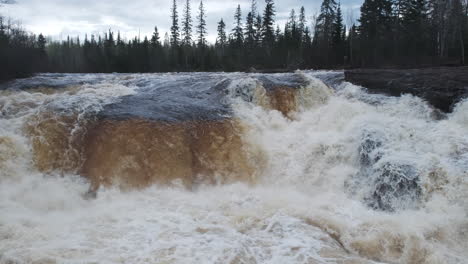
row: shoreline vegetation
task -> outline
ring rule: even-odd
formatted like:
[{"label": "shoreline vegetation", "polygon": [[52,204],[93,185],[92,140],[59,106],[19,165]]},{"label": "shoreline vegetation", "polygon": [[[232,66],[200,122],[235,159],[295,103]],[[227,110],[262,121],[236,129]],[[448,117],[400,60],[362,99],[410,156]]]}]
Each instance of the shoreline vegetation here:
[{"label": "shoreline vegetation", "polygon": [[[275,21],[276,8],[273,0],[265,0],[265,10],[258,10],[256,0],[252,0],[249,10],[242,10],[240,5],[233,9],[235,21],[232,29],[228,29],[223,19],[219,20],[216,43],[207,42],[206,13],[203,1],[198,2],[196,10],[192,15],[192,0],[173,1],[170,12],[171,30],[162,36],[156,26],[152,36],[140,38],[122,39],[119,32],[109,31],[101,35],[87,35],[84,39],[69,37],[64,41],[51,41],[41,34],[33,35],[17,24],[0,16],[0,61],[5,62],[0,64],[0,81],[30,76],[35,73],[46,72],[91,73],[175,72],[212,71],[281,72],[299,69],[334,69],[379,68],[401,69],[464,65],[468,55],[468,0],[366,0],[362,3],[360,18],[350,28],[346,28],[340,4],[335,0],[323,0],[319,14],[310,18],[303,7],[299,10],[291,10],[287,23],[281,28]],[[0,1],[0,13],[2,4],[14,4],[14,1]]]}]

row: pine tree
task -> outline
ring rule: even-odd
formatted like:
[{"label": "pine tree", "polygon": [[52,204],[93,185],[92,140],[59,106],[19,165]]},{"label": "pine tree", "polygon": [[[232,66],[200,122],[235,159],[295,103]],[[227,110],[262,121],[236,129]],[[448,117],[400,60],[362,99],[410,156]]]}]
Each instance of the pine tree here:
[{"label": "pine tree", "polygon": [[[280,42],[280,40],[282,36],[281,30],[278,24],[275,31],[275,40],[276,42]],[[286,28],[285,31],[287,30]]]},{"label": "pine tree", "polygon": [[464,16],[462,24],[462,36],[461,41],[462,39],[462,53],[464,56],[464,58],[462,60],[462,65],[466,65],[465,64],[468,60],[468,1],[466,0],[464,2]]},{"label": "pine tree", "polygon": [[198,23],[197,29],[198,37],[198,45],[202,47],[204,47],[206,44],[206,37],[207,33],[206,28],[206,17],[204,8],[203,1],[201,1],[199,6]]},{"label": "pine tree", "polygon": [[347,45],[348,49],[346,53],[348,57],[348,63],[353,66],[357,66],[356,58],[358,47],[358,41],[359,41],[358,37],[357,28],[355,24],[354,24],[350,27],[347,40]]},{"label": "pine tree", "polygon": [[392,4],[390,0],[365,0],[361,8],[361,16],[359,20],[361,24],[359,29],[363,53],[362,52],[363,63],[367,65],[373,65],[383,62],[381,61],[391,59],[392,52],[393,48],[391,47],[392,41],[392,30],[393,26],[392,19]]},{"label": "pine tree", "polygon": [[163,45],[167,48],[170,47],[171,43],[171,39],[168,33],[169,32],[165,32]]},{"label": "pine tree", "polygon": [[180,34],[179,31],[178,18],[177,5],[176,0],[173,0],[173,4],[171,10],[171,18],[172,22],[171,31],[170,42],[171,46],[176,47],[179,45],[179,38]]},{"label": "pine tree", "polygon": [[301,42],[303,38],[305,33],[305,30],[307,22],[305,13],[305,9],[302,5],[299,16],[298,28],[300,39]]},{"label": "pine tree", "polygon": [[256,0],[252,0],[251,5],[251,9],[246,18],[245,34],[245,38],[246,46],[252,49],[253,48],[257,47],[260,43],[261,35],[261,18],[257,11],[257,2]]},{"label": "pine tree", "polygon": [[[331,45],[332,39],[333,26],[335,21],[336,15],[336,8],[337,4],[336,4],[335,0],[323,0],[320,13],[317,18],[315,32],[314,41],[318,42],[320,47],[327,52]],[[323,52],[322,50],[318,52]]]},{"label": "pine tree", "polygon": [[343,64],[344,52],[344,44],[343,33],[345,32],[343,23],[343,19],[341,9],[341,4],[339,3],[336,11],[336,15],[335,20],[333,24],[332,41],[332,45],[334,57],[334,63],[339,65]]},{"label": "pine tree", "polygon": [[275,35],[273,25],[274,25],[275,9],[273,0],[265,0],[266,4],[266,5],[263,16],[262,35],[262,39],[264,46],[268,47],[272,47],[275,40]]},{"label": "pine tree", "polygon": [[[158,29],[159,28],[155,27],[153,34],[151,38],[151,44],[153,47],[157,47],[161,45],[160,40],[159,31],[158,33]],[[120,40],[120,32],[118,36],[119,38]]]},{"label": "pine tree", "polygon": [[[415,55],[414,57],[421,57],[428,49],[426,45],[430,42],[428,24],[429,26],[428,16],[428,12],[426,0],[408,0],[402,2],[400,14],[401,20],[401,34],[400,45],[402,45],[402,56]],[[414,33],[418,31],[418,35]]]},{"label": "pine tree", "polygon": [[290,42],[289,46],[292,47],[299,43],[298,25],[297,18],[296,14],[294,9],[292,9],[290,13],[289,19],[287,23],[286,22],[286,27],[289,33],[289,35],[288,37]]},{"label": "pine tree", "polygon": [[343,19],[341,10],[341,6],[342,5],[338,4],[336,15],[333,25],[333,30],[332,34],[333,42],[336,46],[342,42],[342,34],[344,27],[343,23]]},{"label": "pine tree", "polygon": [[186,2],[184,8],[184,14],[182,24],[182,28],[183,44],[187,46],[190,46],[192,42],[192,22],[191,13],[190,0],[186,0]]},{"label": "pine tree", "polygon": [[218,31],[218,33],[216,41],[216,46],[224,48],[227,42],[226,27],[225,23],[224,22],[222,18],[218,23],[217,33]]},{"label": "pine tree", "polygon": [[242,45],[244,40],[242,24],[242,15],[240,5],[237,6],[234,18],[235,27],[234,28],[232,31],[232,33],[234,44],[237,48],[240,48]]},{"label": "pine tree", "polygon": [[251,8],[250,12],[251,12],[253,17],[255,18],[257,15],[257,2],[256,0],[252,0],[251,3]]},{"label": "pine tree", "polygon": [[335,23],[336,17],[337,5],[335,0],[323,0],[321,7],[319,16],[317,18],[315,25],[315,32],[313,42],[317,59],[319,65],[329,66],[333,64],[332,59],[334,56],[332,48],[333,43],[333,28]]},{"label": "pine tree", "polygon": [[257,47],[261,45],[262,37],[262,16],[261,18],[260,14],[257,14],[254,24],[255,30],[255,44]]},{"label": "pine tree", "polygon": [[39,51],[40,49],[41,54],[45,54],[46,40],[42,33],[40,34],[39,34],[37,42],[38,46]]},{"label": "pine tree", "polygon": [[304,30],[304,33],[302,43],[302,47],[303,47],[301,56],[304,60],[303,62],[305,67],[311,67],[312,63],[313,48],[312,43],[312,38],[311,33],[309,27],[306,26]]},{"label": "pine tree", "polygon": [[293,67],[298,68],[304,58],[301,58],[300,41],[300,37],[298,27],[298,23],[296,13],[293,8],[290,13],[289,19],[285,25],[284,36],[284,45],[285,50],[283,51],[286,57],[286,63],[289,67]]},{"label": "pine tree", "polygon": [[312,43],[312,38],[311,36],[309,27],[305,27],[304,32],[303,40],[302,43],[304,47],[309,47]]},{"label": "pine tree", "polygon": [[249,12],[246,19],[245,34],[245,41],[246,47],[248,47],[250,49],[254,47],[255,45],[255,36],[256,34],[254,22],[254,17],[252,13],[253,12]]}]

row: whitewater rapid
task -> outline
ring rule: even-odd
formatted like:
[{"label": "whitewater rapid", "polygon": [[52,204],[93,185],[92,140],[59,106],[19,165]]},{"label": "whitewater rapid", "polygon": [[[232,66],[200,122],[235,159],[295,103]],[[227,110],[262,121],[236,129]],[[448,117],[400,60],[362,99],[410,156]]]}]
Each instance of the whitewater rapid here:
[{"label": "whitewater rapid", "polygon": [[[468,256],[468,100],[461,101],[451,114],[440,114],[421,99],[413,96],[391,97],[367,94],[364,88],[344,82],[328,87],[319,79],[336,73],[306,71],[296,73],[309,81],[300,91],[298,110],[286,116],[265,106],[263,99],[264,92],[256,81],[241,74],[224,74],[223,78],[239,79],[228,86],[233,113],[246,127],[243,137],[261,170],[256,174],[255,181],[208,185],[202,184],[189,190],[176,182],[171,185],[153,185],[142,189],[121,191],[118,187],[101,187],[94,198],[86,197],[90,183],[80,175],[58,171],[41,173],[34,164],[31,139],[24,129],[37,122],[35,118],[51,110],[76,113],[78,120],[70,135],[79,130],[83,120],[127,96],[137,94],[142,88],[130,79],[146,81],[152,75],[65,75],[57,79],[67,85],[67,89],[18,89],[0,91],[0,263],[466,263]],[[374,191],[382,181],[394,180],[393,175],[400,175],[406,179],[404,193],[398,189],[396,198],[385,189],[380,189],[385,195],[377,197]],[[161,79],[177,78],[170,75],[161,75]],[[85,81],[93,78],[92,85]],[[41,75],[46,80],[52,76]]]}]

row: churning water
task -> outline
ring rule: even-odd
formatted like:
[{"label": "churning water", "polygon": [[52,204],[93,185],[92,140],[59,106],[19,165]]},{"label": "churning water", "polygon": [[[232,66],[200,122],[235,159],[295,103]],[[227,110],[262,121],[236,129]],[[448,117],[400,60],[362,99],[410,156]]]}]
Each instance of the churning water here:
[{"label": "churning water", "polygon": [[[228,74],[62,75],[48,74],[7,84],[0,93],[0,263],[467,263],[468,253],[468,100],[460,102],[452,114],[440,114],[419,98],[407,95],[398,98],[367,94],[364,88],[340,81],[337,72],[298,72],[294,74]],[[270,86],[282,87],[273,93]]]}]

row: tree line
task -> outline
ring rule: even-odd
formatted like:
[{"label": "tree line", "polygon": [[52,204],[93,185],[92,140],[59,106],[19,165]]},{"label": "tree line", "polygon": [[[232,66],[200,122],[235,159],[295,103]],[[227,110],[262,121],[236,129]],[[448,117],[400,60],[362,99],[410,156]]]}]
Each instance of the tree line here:
[{"label": "tree line", "polygon": [[265,9],[258,10],[256,0],[252,0],[246,15],[239,5],[234,9],[234,24],[230,30],[222,18],[217,24],[217,37],[215,43],[208,43],[207,38],[206,12],[203,0],[198,3],[194,17],[191,0],[184,0],[180,17],[177,1],[173,0],[170,14],[171,28],[162,38],[157,26],[151,37],[137,37],[127,40],[111,30],[101,35],[86,35],[84,39],[68,37],[65,41],[51,41],[47,43],[42,35],[36,36],[27,33],[0,20],[0,58],[7,58],[7,70],[3,69],[1,74],[8,72],[17,72],[20,76],[33,71],[68,72],[155,72],[178,71],[241,71],[253,68],[258,69],[336,68],[351,67],[369,67],[439,65],[463,65],[468,57],[468,0],[365,0],[361,8],[360,17],[350,28],[346,28],[340,3],[335,0],[323,0],[319,14],[308,19],[305,9],[291,10],[288,20],[282,28],[275,23],[276,9],[274,0],[265,0]]},{"label": "tree line", "polygon": [[46,38],[42,35],[37,36],[29,34],[17,24],[0,16],[0,80],[4,80],[9,79],[28,76],[35,72],[45,69],[47,57],[46,50]]},{"label": "tree line", "polygon": [[457,65],[464,64],[467,58],[466,50],[468,49],[468,0],[366,0],[361,8],[361,14],[358,26],[353,26],[348,34],[349,56],[349,64],[359,66],[406,65]]}]

